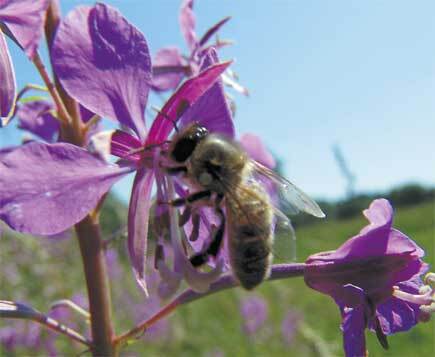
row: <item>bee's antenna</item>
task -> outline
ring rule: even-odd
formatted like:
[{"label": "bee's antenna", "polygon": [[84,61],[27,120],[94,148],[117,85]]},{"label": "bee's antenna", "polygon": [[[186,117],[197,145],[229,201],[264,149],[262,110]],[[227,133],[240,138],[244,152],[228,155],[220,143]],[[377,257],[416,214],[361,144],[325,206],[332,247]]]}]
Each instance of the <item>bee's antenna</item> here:
[{"label": "bee's antenna", "polygon": [[163,112],[159,109],[153,106],[151,108],[159,114],[163,116],[164,118],[168,120],[173,124],[174,128],[177,133],[179,132],[179,129],[177,125],[176,121],[175,121],[170,118],[169,118],[167,114]]}]

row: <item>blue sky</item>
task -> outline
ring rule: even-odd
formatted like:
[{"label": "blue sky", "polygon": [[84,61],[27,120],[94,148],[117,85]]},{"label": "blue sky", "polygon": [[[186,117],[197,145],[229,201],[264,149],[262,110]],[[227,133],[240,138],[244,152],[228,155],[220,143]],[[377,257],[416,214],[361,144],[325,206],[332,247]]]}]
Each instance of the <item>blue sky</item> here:
[{"label": "blue sky", "polygon": [[[331,148],[335,143],[340,146],[356,179],[356,191],[384,190],[399,184],[412,181],[433,185],[435,176],[435,44],[434,1],[377,0],[355,1],[271,0],[267,1],[199,0],[195,3],[198,33],[202,34],[208,27],[227,15],[234,17],[221,32],[221,37],[236,40],[235,45],[221,52],[221,59],[235,59],[234,70],[239,74],[241,83],[249,88],[251,95],[248,99],[234,93],[237,105],[236,126],[239,134],[250,132],[259,134],[273,153],[283,160],[286,176],[308,193],[317,198],[341,198],[345,192],[345,182],[334,159]],[[153,52],[162,46],[175,45],[185,48],[178,26],[179,0],[130,1],[105,1],[116,7],[144,33]],[[19,86],[29,82],[40,83],[35,71],[22,54],[11,45]],[[0,146],[18,143],[22,134],[13,128],[0,129]],[[126,180],[115,188],[124,199],[128,198],[130,182]],[[61,0],[64,14],[78,4],[93,2]]]}]

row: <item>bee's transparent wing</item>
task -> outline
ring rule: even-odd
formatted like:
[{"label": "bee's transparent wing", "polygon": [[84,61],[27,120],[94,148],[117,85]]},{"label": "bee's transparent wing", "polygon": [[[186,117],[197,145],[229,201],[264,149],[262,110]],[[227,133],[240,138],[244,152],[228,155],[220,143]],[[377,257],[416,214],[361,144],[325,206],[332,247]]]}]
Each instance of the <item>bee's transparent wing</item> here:
[{"label": "bee's transparent wing", "polygon": [[[296,234],[293,226],[290,219],[280,210],[278,208],[274,207],[275,226],[274,230],[275,240],[274,247],[274,251],[279,252],[279,255],[275,253],[273,254],[284,261],[292,260],[290,261],[296,261],[297,256],[296,243]],[[278,239],[283,236],[286,239]]]},{"label": "bee's transparent wing", "polygon": [[289,181],[272,170],[256,161],[252,160],[253,170],[255,175],[262,176],[274,183],[277,189],[280,201],[280,209],[286,213],[291,214],[296,214],[302,211],[317,217],[324,219],[325,215],[317,203],[301,190]]}]

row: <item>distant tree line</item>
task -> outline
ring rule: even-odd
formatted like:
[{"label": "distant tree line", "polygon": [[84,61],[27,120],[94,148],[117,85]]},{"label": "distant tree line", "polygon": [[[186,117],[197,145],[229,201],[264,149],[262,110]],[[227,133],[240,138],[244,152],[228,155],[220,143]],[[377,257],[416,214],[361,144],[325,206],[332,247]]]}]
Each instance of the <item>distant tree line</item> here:
[{"label": "distant tree line", "polygon": [[[371,193],[356,194],[350,197],[335,202],[316,200],[329,219],[343,220],[360,215],[361,211],[367,207],[373,199],[382,197],[387,199],[392,203],[393,207],[397,208],[415,205],[435,199],[435,188],[428,188],[419,184],[411,183],[393,189],[384,193],[381,192]],[[315,222],[315,218],[308,215],[300,215],[296,216],[292,216],[291,219],[295,226],[298,226]]]}]

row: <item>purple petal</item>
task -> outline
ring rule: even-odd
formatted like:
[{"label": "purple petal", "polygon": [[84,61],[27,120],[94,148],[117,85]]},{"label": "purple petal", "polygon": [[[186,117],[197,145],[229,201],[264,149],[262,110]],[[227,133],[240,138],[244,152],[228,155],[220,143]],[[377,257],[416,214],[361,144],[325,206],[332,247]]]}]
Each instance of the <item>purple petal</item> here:
[{"label": "purple petal", "polygon": [[417,324],[418,310],[411,307],[410,304],[395,297],[392,297],[382,304],[377,306],[377,314],[383,332],[387,335],[402,331],[406,331],[413,327],[413,326]]},{"label": "purple petal", "polygon": [[194,0],[183,0],[180,10],[179,19],[181,31],[184,37],[190,51],[192,51],[196,48],[198,43],[195,30],[196,22],[195,15],[193,11],[193,6]]},{"label": "purple petal", "polygon": [[48,142],[54,142],[58,135],[60,127],[59,122],[50,112],[54,109],[52,104],[46,101],[34,101],[19,105],[16,114],[19,121],[19,128],[30,132]]},{"label": "purple petal", "polygon": [[341,328],[343,332],[343,341],[345,353],[346,357],[361,357],[366,356],[365,329],[365,325],[364,306],[357,306],[359,307],[351,308],[347,309],[343,314],[343,316]]},{"label": "purple petal", "polygon": [[[178,224],[178,219],[176,219],[177,212],[176,214],[174,207],[170,207],[169,210],[170,224],[171,240],[174,257],[174,271],[177,273],[182,273],[186,281],[193,290],[197,292],[205,292],[209,290],[211,284],[221,275],[224,265],[223,259],[218,260],[215,267],[211,270],[203,272],[194,267],[186,255],[182,244]],[[174,194],[174,189],[172,181],[168,177],[168,198],[173,200]]]},{"label": "purple petal", "polygon": [[246,133],[240,138],[240,142],[244,148],[251,158],[267,167],[272,169],[276,166],[276,162],[274,158],[266,148],[263,143],[259,136],[250,133]]},{"label": "purple petal", "polygon": [[16,84],[15,75],[9,51],[6,42],[5,38],[0,30],[0,97],[0,127],[3,127],[2,121],[2,117],[8,117],[12,111],[15,101],[16,88]]},{"label": "purple petal", "polygon": [[201,38],[199,42],[199,46],[201,47],[205,45],[212,36],[219,31],[222,26],[232,18],[230,17],[225,17],[225,18],[221,20],[210,28]]},{"label": "purple petal", "polygon": [[114,8],[98,3],[95,7],[79,7],[69,13],[59,27],[53,44],[52,53],[53,66],[63,85],[70,95],[84,106],[96,114],[119,122],[133,129],[143,142],[146,135],[144,112],[146,106],[151,79],[151,62],[146,40],[140,31],[133,26]]},{"label": "purple petal", "polygon": [[[399,299],[395,297],[391,297],[391,298],[377,306],[377,316],[379,319],[380,325],[384,334],[389,335],[398,332],[408,330],[418,323],[419,305],[410,303]],[[419,288],[423,285],[420,278],[416,278],[416,279],[397,284],[400,289],[401,290],[411,294],[419,294]]]},{"label": "purple petal", "polygon": [[113,183],[132,170],[128,168],[121,168],[116,165],[110,165],[92,155],[80,148],[66,143],[50,144],[31,142],[0,156],[0,218],[17,231],[42,235],[56,234],[65,230],[81,220],[95,207],[99,200],[110,188]]},{"label": "purple petal", "polygon": [[151,191],[155,173],[151,170],[140,169],[137,173],[133,184],[129,207],[128,220],[128,251],[135,276],[138,283],[147,295],[147,290],[145,278],[145,261],[148,233],[148,226],[151,203]]},{"label": "purple petal", "polygon": [[[152,88],[157,91],[164,91],[174,89],[179,85],[186,73],[186,69],[183,62],[185,62],[179,49],[174,47],[169,47],[158,50],[153,60],[153,71]],[[162,71],[165,67],[168,71]]]},{"label": "purple petal", "polygon": [[[218,79],[211,88],[206,91],[185,113],[182,117],[180,127],[185,126],[192,122],[196,122],[207,128],[211,132],[216,132],[221,133],[229,137],[234,137],[235,131],[231,111],[228,104],[221,79]],[[205,70],[218,62],[217,52],[212,48],[205,54],[203,62],[201,66],[201,70]]]},{"label": "purple petal", "polygon": [[376,199],[370,204],[369,208],[363,211],[364,216],[369,220],[370,224],[361,230],[360,234],[364,234],[368,232],[377,228],[383,228],[388,229],[392,226],[393,214],[393,209],[391,205],[388,200],[384,199]]},{"label": "purple petal", "polygon": [[83,122],[87,122],[96,114],[89,110],[85,107],[81,105],[79,105],[80,116]]},{"label": "purple petal", "polygon": [[46,10],[49,4],[49,0],[4,0],[0,2],[0,22],[4,23],[13,36],[13,40],[17,42],[19,46],[23,48],[26,54],[29,58],[33,58],[37,49],[39,41],[43,33],[43,28],[45,20],[45,16]]},{"label": "purple petal", "polygon": [[351,261],[358,258],[365,259],[369,257],[381,257],[389,255],[400,255],[409,254],[419,258],[424,255],[423,250],[416,245],[410,238],[395,229],[391,229],[392,215],[392,209],[388,201],[381,199],[373,202],[369,209],[363,212],[370,219],[372,223],[363,229],[360,234],[348,240],[334,252],[327,254],[319,254],[312,256],[316,259],[321,260],[338,260]]},{"label": "purple petal", "polygon": [[142,147],[139,140],[133,136],[123,131],[117,130],[112,134],[111,139],[111,154],[130,161],[137,162],[141,161],[141,157],[140,153],[132,154],[131,152],[138,149]]},{"label": "purple petal", "polygon": [[212,66],[201,72],[196,76],[188,80],[171,96],[155,119],[150,129],[146,144],[160,143],[162,141],[166,140],[173,128],[173,121],[176,121],[184,113],[186,109],[194,103],[217,81],[219,77],[232,62],[224,62]]}]

